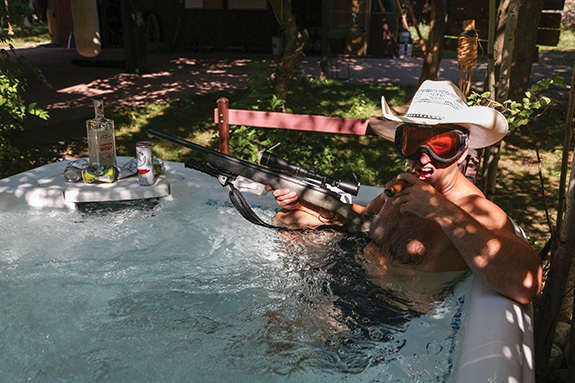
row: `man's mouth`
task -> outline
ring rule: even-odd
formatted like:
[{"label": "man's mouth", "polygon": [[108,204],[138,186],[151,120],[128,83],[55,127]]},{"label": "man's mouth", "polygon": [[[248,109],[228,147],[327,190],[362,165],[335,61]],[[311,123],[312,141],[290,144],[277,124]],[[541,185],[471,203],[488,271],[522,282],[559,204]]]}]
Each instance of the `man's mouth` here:
[{"label": "man's mouth", "polygon": [[419,168],[417,170],[419,174],[419,179],[423,181],[428,180],[431,176],[433,173],[433,169],[425,168]]}]

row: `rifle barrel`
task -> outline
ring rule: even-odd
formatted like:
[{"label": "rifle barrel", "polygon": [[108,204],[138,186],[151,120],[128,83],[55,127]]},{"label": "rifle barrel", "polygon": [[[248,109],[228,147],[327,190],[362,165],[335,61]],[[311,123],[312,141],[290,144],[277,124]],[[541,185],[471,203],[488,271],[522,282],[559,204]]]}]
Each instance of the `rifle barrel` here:
[{"label": "rifle barrel", "polygon": [[330,190],[311,183],[302,178],[278,172],[234,157],[170,135],[150,129],[147,131],[153,136],[194,150],[208,155],[207,162],[216,169],[220,169],[224,173],[228,174],[232,173],[275,188],[288,188],[296,192],[302,199],[318,206],[339,214],[349,220],[352,225],[361,226],[369,222],[365,220],[349,206],[341,201],[339,195]]}]

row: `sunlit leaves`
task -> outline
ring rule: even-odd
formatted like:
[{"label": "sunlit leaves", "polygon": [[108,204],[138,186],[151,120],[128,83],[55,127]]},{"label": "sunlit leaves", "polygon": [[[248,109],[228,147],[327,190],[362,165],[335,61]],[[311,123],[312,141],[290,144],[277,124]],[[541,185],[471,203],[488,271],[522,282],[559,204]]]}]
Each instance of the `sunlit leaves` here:
[{"label": "sunlit leaves", "polygon": [[553,76],[541,80],[534,84],[525,92],[524,96],[520,102],[509,99],[501,103],[490,99],[491,92],[484,92],[480,94],[471,94],[468,101],[468,105],[489,105],[500,111],[505,116],[508,121],[510,130],[526,125],[531,121],[540,116],[552,103],[552,99],[541,94],[552,86],[565,87],[563,78],[557,72]]},{"label": "sunlit leaves", "polygon": [[25,119],[29,116],[34,116],[46,120],[49,116],[48,112],[38,107],[36,103],[32,103],[27,105],[23,97],[26,87],[26,81],[22,71],[25,67],[33,70],[35,74],[45,81],[35,66],[23,57],[11,57],[10,53],[14,56],[14,52],[10,46],[9,50],[4,49],[0,49],[0,160],[0,164],[3,168],[19,162],[23,157],[23,151],[17,145],[15,141],[17,137],[23,130],[23,124]]}]

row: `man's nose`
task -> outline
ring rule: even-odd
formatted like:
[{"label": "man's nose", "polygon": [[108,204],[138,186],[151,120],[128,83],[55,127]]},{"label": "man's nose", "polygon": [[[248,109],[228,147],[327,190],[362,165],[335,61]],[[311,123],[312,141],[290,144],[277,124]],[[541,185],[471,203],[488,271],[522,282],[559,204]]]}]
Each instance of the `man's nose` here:
[{"label": "man's nose", "polygon": [[431,159],[427,152],[424,150],[422,150],[421,153],[420,158],[419,160],[422,165],[424,165],[432,161],[431,160]]}]

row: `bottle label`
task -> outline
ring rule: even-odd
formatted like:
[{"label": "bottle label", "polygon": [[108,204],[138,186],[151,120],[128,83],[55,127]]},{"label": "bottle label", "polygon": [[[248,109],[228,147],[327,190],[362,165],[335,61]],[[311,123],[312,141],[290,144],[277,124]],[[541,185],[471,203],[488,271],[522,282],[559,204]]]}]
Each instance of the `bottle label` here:
[{"label": "bottle label", "polygon": [[114,135],[112,130],[105,130],[97,133],[98,135],[99,151],[99,155],[100,165],[112,166],[115,165]]}]

